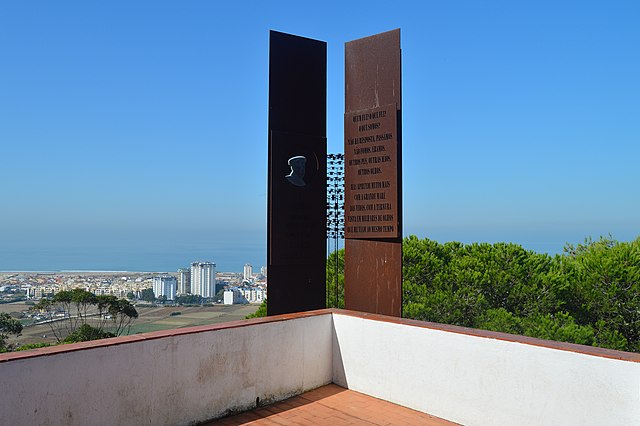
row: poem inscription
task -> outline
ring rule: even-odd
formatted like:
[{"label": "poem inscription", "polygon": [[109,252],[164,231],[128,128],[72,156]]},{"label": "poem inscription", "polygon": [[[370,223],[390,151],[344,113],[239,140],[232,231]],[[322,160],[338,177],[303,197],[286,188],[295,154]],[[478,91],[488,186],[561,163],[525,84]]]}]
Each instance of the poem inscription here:
[{"label": "poem inscription", "polygon": [[395,104],[345,114],[345,238],[396,238],[398,234],[397,157],[397,148],[396,105]]}]

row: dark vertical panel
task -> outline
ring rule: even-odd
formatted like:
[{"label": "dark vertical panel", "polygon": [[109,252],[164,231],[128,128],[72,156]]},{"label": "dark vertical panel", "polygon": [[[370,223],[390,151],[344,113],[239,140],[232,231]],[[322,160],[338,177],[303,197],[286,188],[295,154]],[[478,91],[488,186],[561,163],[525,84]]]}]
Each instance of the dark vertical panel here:
[{"label": "dark vertical panel", "polygon": [[292,35],[270,31],[269,84],[269,134],[267,254],[268,276],[268,314],[272,315],[324,308],[326,301],[326,272],[325,268],[326,252],[326,43]]},{"label": "dark vertical panel", "polygon": [[[395,236],[387,237],[390,233],[381,231],[376,237],[376,232],[364,232],[364,236],[360,237],[355,233],[347,234],[345,245],[345,307],[349,309],[395,316],[402,316],[402,175],[401,64],[400,29],[345,43],[345,119],[352,118],[359,112],[372,114],[395,104],[396,119],[395,140],[396,145],[395,156],[391,160],[395,166],[396,176],[396,187],[384,191],[388,201],[395,205]],[[345,187],[350,189],[350,176],[347,161],[350,149],[356,153],[345,138]],[[349,215],[349,211],[345,211],[345,216]]]}]

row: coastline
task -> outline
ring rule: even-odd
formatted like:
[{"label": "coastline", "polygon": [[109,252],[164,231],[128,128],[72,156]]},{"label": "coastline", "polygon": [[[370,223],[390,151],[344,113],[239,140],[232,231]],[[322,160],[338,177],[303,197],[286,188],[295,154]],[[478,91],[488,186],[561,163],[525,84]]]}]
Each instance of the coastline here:
[{"label": "coastline", "polygon": [[148,274],[171,273],[175,273],[177,272],[165,271],[135,271],[113,270],[45,270],[41,271],[37,270],[0,270],[0,274],[46,274],[48,275],[53,274]]}]

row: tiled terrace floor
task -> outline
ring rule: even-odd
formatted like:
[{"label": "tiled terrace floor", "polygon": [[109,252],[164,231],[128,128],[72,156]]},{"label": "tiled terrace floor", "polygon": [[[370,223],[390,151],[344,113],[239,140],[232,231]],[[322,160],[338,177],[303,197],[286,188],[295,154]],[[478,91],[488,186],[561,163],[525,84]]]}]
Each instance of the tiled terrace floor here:
[{"label": "tiled terrace floor", "polygon": [[334,385],[330,384],[295,397],[270,405],[208,423],[207,425],[229,426],[234,425],[372,425],[432,426],[451,425],[456,424],[451,422],[420,412]]}]

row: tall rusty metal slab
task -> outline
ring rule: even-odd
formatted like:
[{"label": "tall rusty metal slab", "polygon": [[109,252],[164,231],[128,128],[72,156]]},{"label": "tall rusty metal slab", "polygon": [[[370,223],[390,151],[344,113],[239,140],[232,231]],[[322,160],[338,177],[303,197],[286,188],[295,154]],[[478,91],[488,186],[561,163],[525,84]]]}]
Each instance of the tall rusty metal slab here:
[{"label": "tall rusty metal slab", "polygon": [[269,288],[268,301],[268,315],[272,315],[324,308],[326,304],[326,57],[326,42],[270,31],[269,81],[269,111],[267,263]]},{"label": "tall rusty metal slab", "polygon": [[368,109],[394,103],[401,109],[401,64],[400,29],[390,31],[345,43],[345,112]]},{"label": "tall rusty metal slab", "polygon": [[402,176],[401,63],[400,30],[398,29],[346,43],[345,50],[345,308],[400,317],[402,313]]}]

